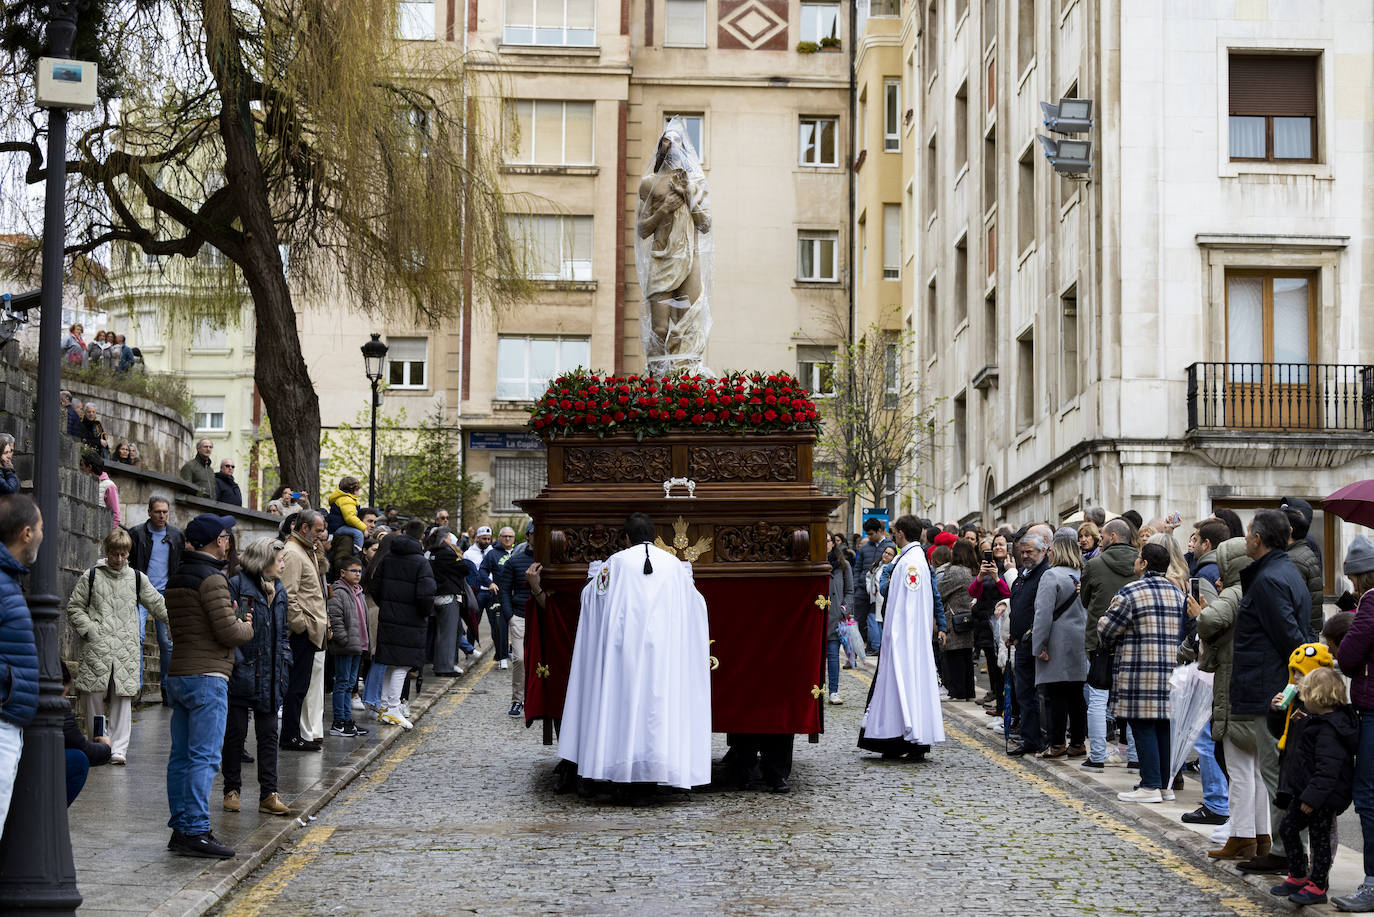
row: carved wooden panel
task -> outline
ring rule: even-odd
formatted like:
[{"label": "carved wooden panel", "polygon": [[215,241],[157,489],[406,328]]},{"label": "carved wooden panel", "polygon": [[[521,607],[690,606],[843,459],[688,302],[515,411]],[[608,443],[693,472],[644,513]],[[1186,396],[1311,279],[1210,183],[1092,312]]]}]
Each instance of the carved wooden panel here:
[{"label": "carved wooden panel", "polygon": [[623,528],[597,524],[581,526],[566,526],[551,532],[550,545],[551,560],[555,563],[587,563],[608,558],[619,550]]},{"label": "carved wooden panel", "polygon": [[715,528],[715,560],[725,563],[774,562],[786,562],[796,559],[796,534],[799,527],[791,525],[773,525],[761,521],[750,525],[731,526],[718,524]]},{"label": "carved wooden panel", "polygon": [[765,481],[790,482],[798,480],[797,451],[795,445],[747,445],[743,446],[694,446],[689,448],[689,477],[699,482],[720,481]]},{"label": "carved wooden panel", "polygon": [[611,483],[632,482],[650,482],[659,483],[672,477],[671,450],[665,446],[569,446],[563,453],[563,481],[571,484],[601,482]]}]

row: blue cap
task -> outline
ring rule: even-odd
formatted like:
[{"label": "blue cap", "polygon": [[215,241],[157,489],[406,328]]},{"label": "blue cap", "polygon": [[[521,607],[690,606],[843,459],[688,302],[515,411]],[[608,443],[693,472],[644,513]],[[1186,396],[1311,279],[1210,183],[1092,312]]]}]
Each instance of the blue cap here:
[{"label": "blue cap", "polygon": [[230,530],[235,524],[236,520],[231,516],[222,516],[210,513],[197,515],[187,526],[184,531],[187,542],[196,548],[204,547],[215,541],[221,533]]}]

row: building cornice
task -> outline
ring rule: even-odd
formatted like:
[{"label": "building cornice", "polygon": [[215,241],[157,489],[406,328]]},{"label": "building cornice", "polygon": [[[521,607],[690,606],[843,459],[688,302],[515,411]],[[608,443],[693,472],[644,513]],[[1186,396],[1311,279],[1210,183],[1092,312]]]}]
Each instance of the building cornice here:
[{"label": "building cornice", "polygon": [[1035,493],[1042,483],[1052,479],[1089,456],[1106,453],[1117,453],[1125,449],[1178,451],[1187,447],[1183,439],[1122,438],[1118,439],[1096,439],[1080,442],[1057,457],[993,497],[991,503],[994,510],[999,510],[1018,499]]},{"label": "building cornice", "polygon": [[1197,233],[1195,237],[1196,244],[1203,249],[1234,250],[1264,250],[1283,249],[1295,251],[1328,251],[1344,249],[1349,245],[1350,237],[1346,235],[1263,234],[1225,233]]},{"label": "building cornice", "polygon": [[680,76],[631,76],[629,84],[640,86],[668,86],[681,88],[687,82],[694,88],[715,87],[750,88],[826,89],[847,90],[849,81],[844,76],[831,79],[809,77],[788,77],[784,76],[762,77],[743,77],[715,76],[704,78],[694,78],[689,81]]}]

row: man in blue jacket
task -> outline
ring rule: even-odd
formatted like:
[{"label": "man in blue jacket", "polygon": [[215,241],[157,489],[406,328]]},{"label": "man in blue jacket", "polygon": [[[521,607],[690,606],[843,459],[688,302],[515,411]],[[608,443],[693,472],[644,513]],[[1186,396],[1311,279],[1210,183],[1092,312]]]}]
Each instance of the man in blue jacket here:
[{"label": "man in blue jacket", "polygon": [[36,714],[39,689],[39,664],[32,621],[19,581],[36,559],[43,536],[42,518],[37,505],[28,495],[10,495],[0,499],[0,838],[3,834],[23,746],[23,731]]},{"label": "man in blue jacket", "polygon": [[871,516],[863,525],[867,540],[857,550],[854,564],[853,589],[850,599],[851,608],[866,645],[866,654],[873,655],[879,651],[881,642],[875,619],[870,625],[871,601],[867,591],[866,575],[876,561],[881,557],[883,549],[889,545],[893,545],[893,541],[884,534],[882,521]]}]

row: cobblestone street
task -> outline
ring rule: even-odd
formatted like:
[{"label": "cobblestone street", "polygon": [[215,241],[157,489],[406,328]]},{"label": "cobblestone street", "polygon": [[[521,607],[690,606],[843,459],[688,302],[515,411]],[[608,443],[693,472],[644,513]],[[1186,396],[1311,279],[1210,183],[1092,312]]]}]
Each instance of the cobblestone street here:
[{"label": "cobblestone street", "polygon": [[553,749],[540,746],[539,733],[507,718],[508,678],[485,663],[335,801],[321,811],[318,820],[247,880],[217,913],[575,913],[798,912],[854,906],[877,912],[925,912],[1093,914],[1255,914],[1269,911],[1245,884],[1195,864],[1181,848],[1023,768],[952,720],[949,740],[923,765],[881,762],[853,747],[865,684],[845,673],[844,706],[828,708],[829,728],[818,746],[797,741],[792,795],[728,792],[675,796],[643,809],[610,806],[552,792]]}]

